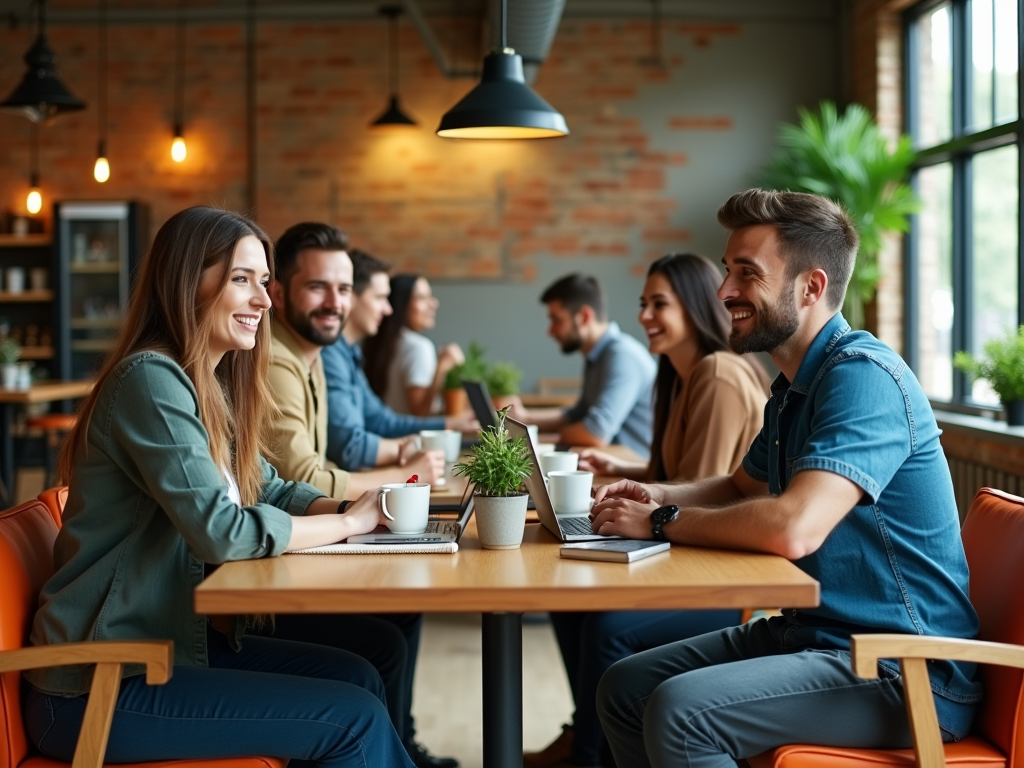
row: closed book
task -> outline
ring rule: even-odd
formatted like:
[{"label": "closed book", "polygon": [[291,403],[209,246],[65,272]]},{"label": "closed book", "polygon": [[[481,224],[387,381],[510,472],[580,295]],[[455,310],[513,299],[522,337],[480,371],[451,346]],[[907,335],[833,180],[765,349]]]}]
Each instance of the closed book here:
[{"label": "closed book", "polygon": [[565,558],[622,562],[633,562],[670,549],[670,542],[618,539],[605,541],[593,541],[567,544],[563,544],[560,550],[561,557]]},{"label": "closed book", "polygon": [[441,553],[450,554],[458,551],[458,544],[454,541],[444,541],[440,542],[366,544],[341,542],[334,544],[326,545],[285,553],[292,555],[309,555],[342,554],[364,555],[381,554],[430,554]]}]

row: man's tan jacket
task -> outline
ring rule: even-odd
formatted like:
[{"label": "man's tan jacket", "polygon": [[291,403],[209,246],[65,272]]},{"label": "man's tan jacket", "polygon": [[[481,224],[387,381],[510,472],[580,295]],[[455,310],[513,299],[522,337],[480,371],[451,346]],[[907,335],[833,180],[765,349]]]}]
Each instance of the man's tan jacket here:
[{"label": "man's tan jacket", "polygon": [[339,500],[344,498],[349,485],[349,473],[326,461],[325,456],[327,441],[327,385],[319,352],[311,368],[306,362],[293,334],[280,322],[273,322],[269,385],[281,415],[273,426],[271,446],[273,455],[267,457],[283,479],[309,483],[330,496]]}]

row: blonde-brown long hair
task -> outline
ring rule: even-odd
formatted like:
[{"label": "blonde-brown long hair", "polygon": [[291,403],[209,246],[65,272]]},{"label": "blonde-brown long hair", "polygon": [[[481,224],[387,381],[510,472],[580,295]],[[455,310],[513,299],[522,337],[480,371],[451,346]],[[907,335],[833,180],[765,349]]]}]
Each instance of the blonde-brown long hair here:
[{"label": "blonde-brown long hair", "polygon": [[[272,242],[255,223],[236,213],[198,205],[175,214],[160,229],[147,256],[143,259],[118,336],[97,377],[97,383],[79,411],[78,423],[62,447],[58,468],[62,483],[70,480],[80,451],[86,450],[89,423],[105,380],[123,359],[139,351],[151,350],[170,355],[183,369],[197,390],[201,420],[209,436],[209,449],[215,464],[233,471],[244,506],[257,502],[262,483],[259,458],[269,447],[268,430],[276,410],[266,382],[270,355],[270,327],[266,319],[259,324],[254,350],[228,351],[215,368],[209,363],[209,340],[213,322],[208,309],[216,303],[229,278],[234,249],[241,238],[252,235],[262,242],[272,279],[274,263]],[[221,291],[203,303],[198,297],[202,275],[209,269],[223,270]]]}]

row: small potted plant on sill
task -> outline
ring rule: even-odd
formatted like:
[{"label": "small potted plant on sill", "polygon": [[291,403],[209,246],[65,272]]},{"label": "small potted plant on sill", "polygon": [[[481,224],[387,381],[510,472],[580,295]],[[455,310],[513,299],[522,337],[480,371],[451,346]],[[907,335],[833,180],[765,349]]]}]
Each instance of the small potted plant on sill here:
[{"label": "small potted plant on sill", "polygon": [[444,389],[445,413],[450,416],[457,415],[466,411],[469,407],[468,398],[462,386],[463,381],[484,381],[487,367],[484,358],[486,350],[476,342],[471,342],[463,363],[452,367],[445,376]]},{"label": "small potted plant on sill", "polygon": [[2,371],[2,384],[4,389],[13,390],[18,389],[19,369],[17,362],[20,356],[21,348],[14,339],[7,337],[0,344],[0,371]]},{"label": "small potted plant on sill", "polygon": [[495,409],[500,409],[512,404],[519,393],[519,388],[522,372],[516,365],[510,362],[498,362],[489,367],[485,381]]},{"label": "small potted plant on sill", "polygon": [[480,442],[473,447],[471,456],[467,461],[454,464],[453,474],[465,476],[474,486],[474,500],[478,534],[482,546],[487,549],[515,549],[521,545],[525,528],[528,495],[523,484],[532,469],[525,440],[521,437],[512,438],[506,430],[505,423],[508,407],[498,411],[497,425],[482,431]]},{"label": "small potted plant on sill", "polygon": [[954,366],[973,379],[984,379],[996,393],[1004,407],[1007,423],[1011,426],[1024,426],[1024,325],[1016,329],[1007,331],[1003,336],[995,337],[984,344],[984,353],[979,359],[964,351],[957,352],[954,358]]}]

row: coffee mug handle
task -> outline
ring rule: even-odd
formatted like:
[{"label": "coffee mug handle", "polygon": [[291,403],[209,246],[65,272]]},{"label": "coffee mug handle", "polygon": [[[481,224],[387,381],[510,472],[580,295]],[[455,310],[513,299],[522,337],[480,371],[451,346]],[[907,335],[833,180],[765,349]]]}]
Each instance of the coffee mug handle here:
[{"label": "coffee mug handle", "polygon": [[379,488],[378,498],[381,509],[385,517],[391,521],[395,521],[395,519],[388,511],[386,504],[385,498],[387,494],[391,489],[387,488]]}]

